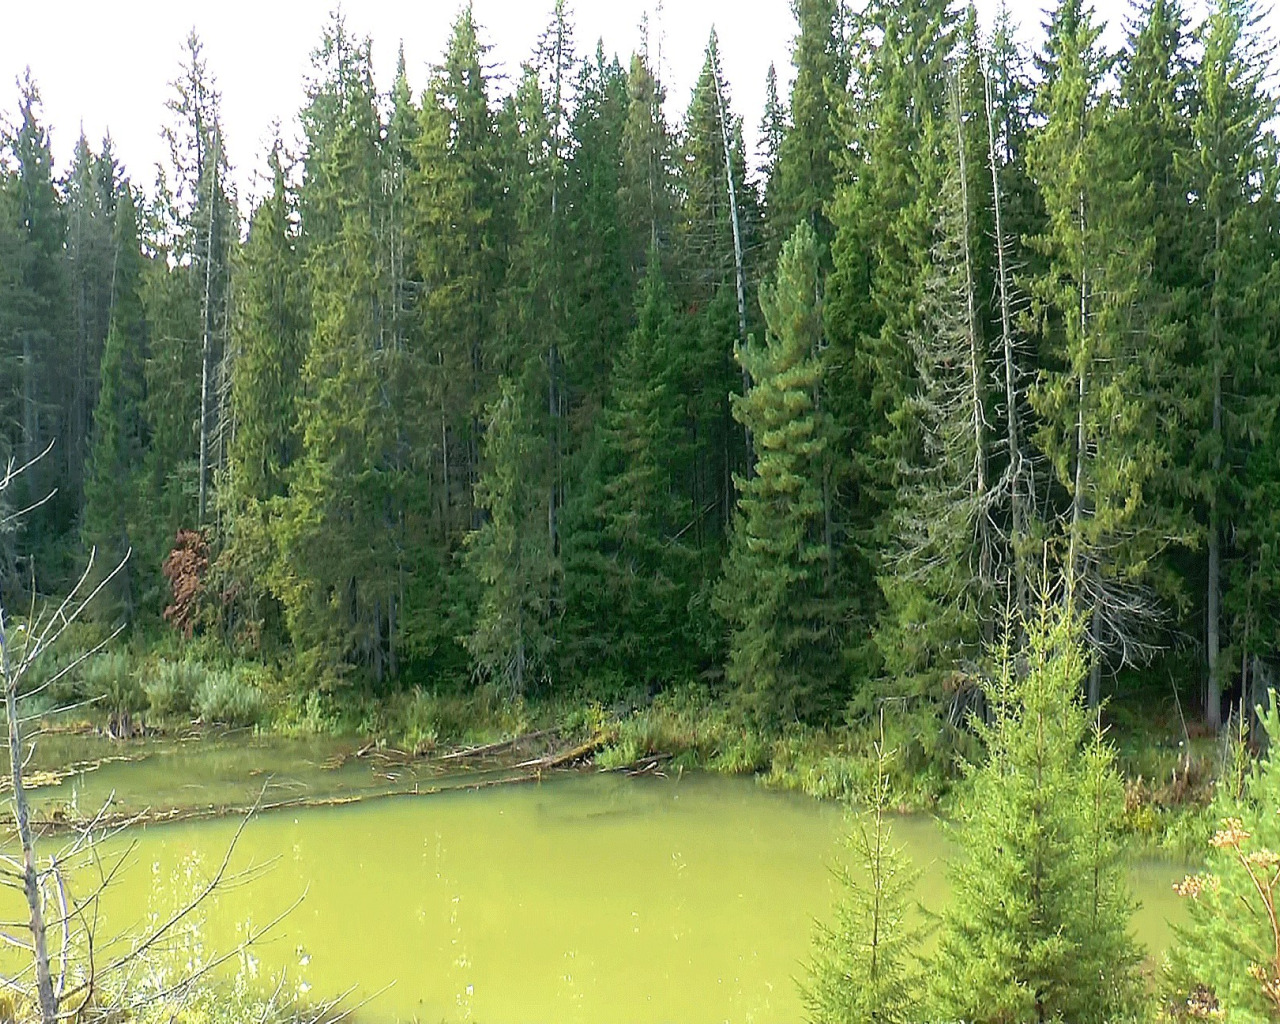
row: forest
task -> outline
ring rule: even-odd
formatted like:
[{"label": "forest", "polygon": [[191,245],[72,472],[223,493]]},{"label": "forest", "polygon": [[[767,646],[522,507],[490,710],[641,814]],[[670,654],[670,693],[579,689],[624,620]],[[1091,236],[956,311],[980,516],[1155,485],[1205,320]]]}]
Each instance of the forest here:
[{"label": "forest", "polygon": [[[791,71],[770,69],[764,111],[736,111],[714,31],[689,102],[668,95],[647,43],[624,64],[601,43],[579,46],[565,0],[519,70],[493,67],[485,28],[464,4],[425,90],[415,94],[402,51],[391,92],[375,87],[372,43],[333,13],[313,53],[298,147],[276,141],[261,197],[238,195],[235,139],[225,137],[216,75],[194,30],[181,49],[163,128],[170,158],[150,175],[82,134],[69,167],[55,168],[36,79],[27,72],[0,135],[0,463],[0,607],[19,610],[85,582],[97,596],[69,639],[104,654],[32,678],[57,701],[104,703],[116,739],[149,713],[290,730],[392,731],[386,710],[429,704],[434,720],[397,727],[416,752],[445,739],[441,700],[505,725],[551,706],[593,735],[605,719],[664,707],[733,770],[785,772],[801,738],[860,744],[853,779],[810,770],[802,789],[858,797],[871,811],[853,837],[871,888],[845,874],[848,901],[819,941],[806,1003],[815,1021],[946,1019],[1116,1021],[1146,1013],[1118,836],[1185,799],[1224,821],[1198,821],[1219,872],[1178,883],[1199,909],[1170,969],[1183,985],[1174,1019],[1274,1020],[1280,1012],[1279,841],[1274,806],[1280,764],[1240,760],[1280,726],[1265,706],[1280,660],[1280,156],[1272,44],[1252,0],[1212,0],[1193,19],[1180,0],[1133,0],[1118,48],[1087,0],[1055,0],[1034,33],[1003,9],[990,27],[950,0],[796,0]],[[921,1003],[905,868],[891,854],[890,811],[935,803],[953,783],[963,853],[933,955],[948,963]],[[1138,733],[1173,705],[1186,745],[1166,785],[1119,762],[1099,724]],[[663,745],[642,716],[604,756],[652,770]],[[1188,758],[1195,737],[1218,749],[1216,798]],[[1256,930],[1262,958],[1231,945],[1235,927]]]},{"label": "forest", "polygon": [[1248,2],[1220,0],[1193,26],[1176,0],[1143,0],[1131,10],[1122,49],[1107,51],[1098,18],[1079,0],[1054,5],[1032,52],[1007,13],[984,35],[974,14],[943,1],[874,0],[856,13],[834,0],[799,0],[789,96],[771,71],[758,161],[749,155],[713,32],[688,108],[677,118],[647,51],[627,63],[575,44],[569,12],[559,3],[528,61],[499,89],[481,28],[464,6],[425,92],[413,95],[403,61],[389,96],[373,86],[371,47],[334,14],[313,54],[300,153],[271,149],[272,182],[252,211],[236,195],[215,77],[193,32],[171,88],[168,161],[150,181],[124,172],[111,144],[81,139],[65,172],[54,169],[35,80],[23,78],[0,170],[0,445],[20,465],[52,446],[9,502],[47,500],[0,540],[0,578],[6,595],[57,591],[95,550],[99,572],[132,552],[95,614],[141,639],[174,627],[241,658],[281,666],[288,700],[331,703],[415,687],[486,685],[506,695],[573,694],[613,700],[692,682],[764,729],[865,717],[885,703],[962,718],[1009,609],[1025,611],[1047,578],[1067,578],[1088,625],[1091,704],[1153,674],[1172,679],[1210,727],[1264,691],[1273,670],[1280,575],[1277,157],[1267,41]]}]

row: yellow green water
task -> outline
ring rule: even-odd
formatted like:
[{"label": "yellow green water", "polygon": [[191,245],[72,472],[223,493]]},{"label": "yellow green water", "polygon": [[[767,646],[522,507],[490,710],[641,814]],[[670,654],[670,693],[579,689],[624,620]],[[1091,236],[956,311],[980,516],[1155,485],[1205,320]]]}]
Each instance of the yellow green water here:
[{"label": "yellow green water", "polygon": [[[636,779],[592,773],[562,775],[543,783],[373,800],[360,805],[266,813],[246,826],[234,864],[267,868],[254,882],[226,889],[205,908],[202,938],[207,951],[233,947],[247,919],[261,924],[305,897],[254,957],[263,975],[283,969],[315,999],[354,990],[349,1003],[380,992],[357,1015],[367,1021],[600,1022],[769,1022],[801,1019],[795,980],[807,953],[814,920],[828,915],[833,891],[829,872],[843,820],[838,807],[764,789],[748,780],[698,775]],[[105,903],[108,930],[132,930],[184,887],[193,854],[206,872],[217,864],[237,825],[226,819],[134,830],[130,864]],[[898,821],[896,835],[922,870],[921,900],[935,910],[945,901],[945,843],[937,824],[923,817]],[[1182,872],[1171,865],[1147,864],[1134,868],[1136,893],[1146,903],[1134,926],[1143,942],[1158,950],[1167,940],[1167,917],[1177,910],[1170,882]],[[180,762],[157,757],[83,777],[81,792],[111,784],[136,803],[152,785],[165,793],[181,790]],[[268,746],[290,788],[338,787],[340,783],[293,747]],[[209,786],[244,784],[244,756],[237,781],[233,744],[220,754],[194,748],[182,757],[202,765]]]}]

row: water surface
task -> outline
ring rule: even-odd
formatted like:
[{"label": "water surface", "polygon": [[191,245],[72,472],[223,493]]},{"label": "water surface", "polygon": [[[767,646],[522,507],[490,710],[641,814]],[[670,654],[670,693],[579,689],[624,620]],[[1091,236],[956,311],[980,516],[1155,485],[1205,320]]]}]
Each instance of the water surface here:
[{"label": "water surface", "polygon": [[[782,1022],[802,1017],[796,984],[816,919],[829,915],[833,890],[829,869],[844,822],[839,807],[765,789],[748,780],[696,775],[667,779],[587,773],[562,775],[540,783],[374,800],[357,805],[268,813],[250,822],[241,838],[234,866],[271,866],[253,881],[224,891],[206,909],[202,938],[207,950],[233,947],[246,921],[265,922],[305,895],[270,941],[253,952],[263,974],[287,967],[291,985],[305,984],[314,998],[355,990],[356,999],[379,993],[359,1014],[361,1020],[528,1022]],[[215,866],[237,826],[232,820],[215,820],[134,830],[133,863],[107,901],[106,917],[113,929],[137,926],[190,883],[193,854],[204,872]],[[946,843],[936,822],[906,817],[894,829],[921,871],[920,898],[934,911],[944,904]],[[1134,925],[1142,941],[1156,949],[1167,942],[1167,917],[1178,909],[1169,884],[1182,870],[1166,864],[1136,866],[1134,883],[1145,906]]]}]

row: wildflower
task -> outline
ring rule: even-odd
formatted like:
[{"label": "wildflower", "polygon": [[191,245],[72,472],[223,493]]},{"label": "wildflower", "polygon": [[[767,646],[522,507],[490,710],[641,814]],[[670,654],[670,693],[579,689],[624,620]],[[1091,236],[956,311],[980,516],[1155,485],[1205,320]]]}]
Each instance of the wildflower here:
[{"label": "wildflower", "polygon": [[1244,829],[1242,821],[1237,818],[1230,818],[1223,821],[1224,828],[1218,831],[1210,841],[1211,845],[1216,849],[1233,848],[1238,849],[1244,842],[1250,838],[1251,834]]},{"label": "wildflower", "polygon": [[1262,849],[1248,854],[1246,859],[1249,864],[1266,869],[1270,869],[1280,865],[1280,855],[1268,849]]},{"label": "wildflower", "polygon": [[1202,875],[1188,875],[1182,880],[1173,884],[1174,891],[1181,897],[1195,899],[1200,896],[1204,888]]}]

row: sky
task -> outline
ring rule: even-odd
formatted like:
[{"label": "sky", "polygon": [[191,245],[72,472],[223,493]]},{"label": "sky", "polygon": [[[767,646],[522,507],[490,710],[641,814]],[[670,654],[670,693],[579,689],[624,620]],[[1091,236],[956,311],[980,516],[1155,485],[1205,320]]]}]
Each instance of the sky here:
[{"label": "sky", "polygon": [[[204,41],[206,58],[221,90],[227,145],[243,201],[262,191],[266,154],[278,123],[287,142],[296,139],[295,115],[304,100],[304,81],[333,0],[62,0],[55,4],[8,2],[0,42],[0,116],[12,117],[17,105],[16,79],[28,65],[42,94],[45,124],[50,126],[57,171],[66,168],[81,127],[95,147],[109,129],[118,158],[135,182],[149,188],[166,150],[159,133],[187,34],[194,26]],[[625,62],[641,42],[641,18],[649,16],[651,53],[660,48],[662,77],[668,88],[668,117],[677,120],[687,104],[711,29],[716,28],[734,110],[745,117],[748,143],[754,145],[763,104],[766,70],[773,61],[784,80],[789,70],[789,47],[796,30],[788,0],[665,0],[612,0],[571,0],[579,53],[593,53],[598,39]],[[414,91],[425,86],[431,65],[439,59],[462,0],[348,0],[342,7],[354,33],[371,36],[378,87],[389,89],[401,40]],[[473,7],[497,67],[514,75],[548,21],[553,0],[474,0]],[[1007,0],[1026,33],[1036,33],[1042,17],[1043,0]],[[1111,24],[1110,39],[1117,40],[1128,0],[1094,0],[1098,14]],[[979,0],[979,12],[988,19],[998,0]]]}]

